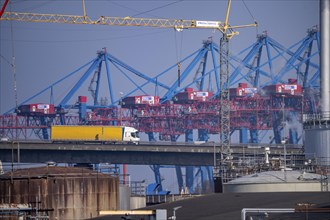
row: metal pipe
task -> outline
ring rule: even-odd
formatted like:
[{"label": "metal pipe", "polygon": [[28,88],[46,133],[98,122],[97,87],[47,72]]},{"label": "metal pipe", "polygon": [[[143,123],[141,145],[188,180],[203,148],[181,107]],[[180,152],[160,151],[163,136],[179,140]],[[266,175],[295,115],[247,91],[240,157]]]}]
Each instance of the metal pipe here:
[{"label": "metal pipe", "polygon": [[22,208],[18,207],[16,208],[0,208],[0,213],[1,213],[5,211],[30,211],[34,209],[30,208]]},{"label": "metal pipe", "polygon": [[320,82],[321,90],[321,109],[322,115],[330,112],[330,61],[329,63],[330,57],[330,0],[320,0],[320,21],[321,45],[321,49],[320,68],[321,74],[320,78],[321,78]]},{"label": "metal pipe", "polygon": [[87,17],[85,4],[84,0],[82,0],[83,13],[84,15],[83,14],[84,20],[85,24],[86,23],[86,19]]},{"label": "metal pipe", "polygon": [[241,220],[246,220],[246,214],[249,213],[294,213],[295,211],[295,209],[293,208],[243,208],[241,212]]}]

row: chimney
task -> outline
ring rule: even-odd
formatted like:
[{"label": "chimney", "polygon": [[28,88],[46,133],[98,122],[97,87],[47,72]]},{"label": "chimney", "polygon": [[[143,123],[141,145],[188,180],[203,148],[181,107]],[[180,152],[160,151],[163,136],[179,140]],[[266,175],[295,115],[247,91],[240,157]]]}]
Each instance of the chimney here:
[{"label": "chimney", "polygon": [[327,115],[328,118],[330,115],[330,14],[330,0],[320,0],[320,21],[321,45],[321,49],[320,72],[321,72],[320,76],[321,80],[320,79],[321,93],[321,112],[324,117]]}]

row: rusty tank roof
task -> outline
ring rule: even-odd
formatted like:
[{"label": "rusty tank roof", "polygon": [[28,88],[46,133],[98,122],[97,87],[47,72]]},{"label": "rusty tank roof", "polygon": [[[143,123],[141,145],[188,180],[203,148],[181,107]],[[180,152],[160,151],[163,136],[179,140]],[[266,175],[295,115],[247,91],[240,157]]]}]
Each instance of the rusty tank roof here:
[{"label": "rusty tank roof", "polygon": [[42,167],[36,167],[30,168],[18,169],[13,172],[10,171],[2,175],[0,175],[0,179],[17,178],[35,178],[56,177],[68,177],[89,176],[107,176],[107,177],[111,176],[110,174],[106,174],[97,172],[87,168],[75,167],[52,166],[44,166]]}]

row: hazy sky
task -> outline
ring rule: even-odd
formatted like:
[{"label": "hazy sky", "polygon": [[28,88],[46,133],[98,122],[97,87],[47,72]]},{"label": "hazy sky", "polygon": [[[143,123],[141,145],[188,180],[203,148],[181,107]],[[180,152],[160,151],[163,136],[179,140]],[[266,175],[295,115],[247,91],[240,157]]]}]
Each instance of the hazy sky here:
[{"label": "hazy sky", "polygon": [[[221,34],[212,30],[186,30],[181,33],[177,33],[172,29],[116,27],[89,25],[50,24],[0,21],[0,114],[15,106],[13,71],[11,65],[13,61],[11,57],[15,56],[18,103],[22,102],[57,80],[72,72],[96,57],[96,52],[106,46],[108,52],[138,70],[148,75],[153,76],[163,71],[177,62],[179,58],[183,58],[202,47],[202,41],[212,37],[218,43]],[[319,24],[319,0],[245,0],[248,10],[242,1],[237,0],[232,3],[230,18],[230,24],[235,25],[253,23],[255,18],[259,24],[258,28],[248,28],[240,30],[240,35],[235,37],[231,42],[231,53],[236,54],[256,41],[256,35],[268,30],[269,35],[283,45],[289,47],[306,36],[306,29]],[[228,1],[200,1],[194,0],[172,1],[139,1],[85,0],[88,16],[95,19],[102,15],[107,16],[158,18],[167,18],[223,21]],[[51,0],[47,1],[37,0],[11,0],[6,10],[26,12],[83,15],[82,4],[80,0]],[[132,180],[139,180],[146,179],[148,183],[154,182],[152,172],[148,169],[142,173],[135,170],[146,169],[142,166],[130,166],[128,170]],[[59,102],[74,84],[73,79],[65,82],[62,87],[54,89],[55,105]],[[174,169],[163,169],[162,174],[166,177],[164,181],[164,188],[173,189],[176,185]],[[125,78],[116,77],[114,95],[118,98],[120,92],[126,93],[131,87]],[[170,84],[176,80],[177,74],[174,70],[173,75],[168,75],[164,82]],[[32,101],[34,103],[40,102],[49,103],[49,94]],[[78,95],[86,95],[90,93],[86,89],[81,91]],[[1,7],[6,0],[0,0]]]}]

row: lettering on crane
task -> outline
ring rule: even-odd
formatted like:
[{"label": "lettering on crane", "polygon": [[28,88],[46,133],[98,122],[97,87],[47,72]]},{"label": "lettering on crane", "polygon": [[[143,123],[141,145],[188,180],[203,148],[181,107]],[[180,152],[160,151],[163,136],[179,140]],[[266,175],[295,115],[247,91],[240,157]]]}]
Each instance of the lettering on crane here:
[{"label": "lettering on crane", "polygon": [[37,107],[37,109],[49,109],[50,106],[47,104],[38,104]]},{"label": "lettering on crane", "polygon": [[197,92],[196,95],[198,97],[207,97],[208,96],[208,92]]},{"label": "lettering on crane", "polygon": [[245,89],[245,93],[249,94],[253,94],[257,93],[257,88],[245,88],[244,91]]},{"label": "lettering on crane", "polygon": [[284,85],[284,89],[287,90],[297,90],[297,85]]},{"label": "lettering on crane", "polygon": [[218,28],[219,26],[219,22],[215,21],[196,21],[196,27],[211,27]]},{"label": "lettering on crane", "polygon": [[143,103],[154,104],[155,103],[154,98],[154,96],[142,96],[142,101]]}]

